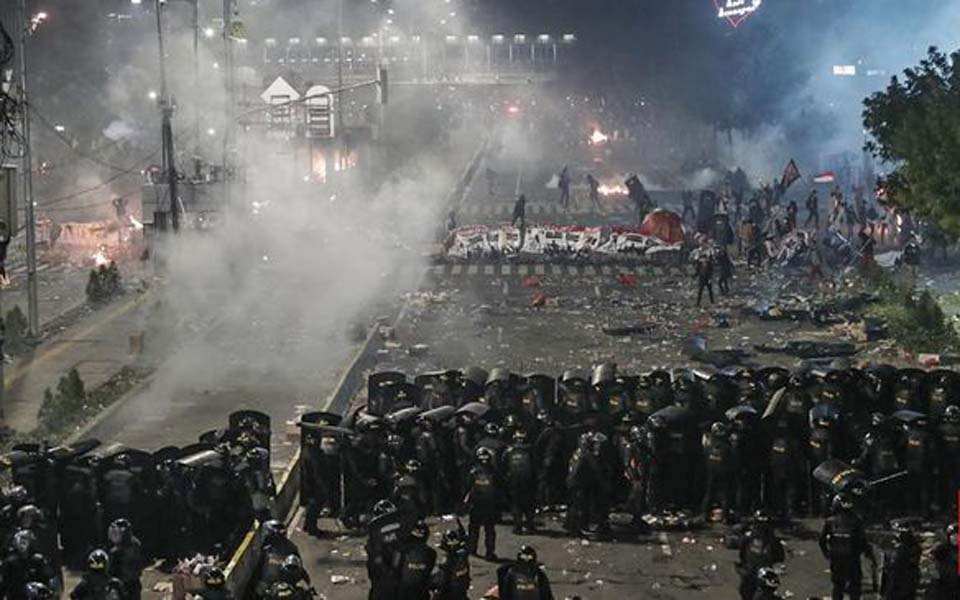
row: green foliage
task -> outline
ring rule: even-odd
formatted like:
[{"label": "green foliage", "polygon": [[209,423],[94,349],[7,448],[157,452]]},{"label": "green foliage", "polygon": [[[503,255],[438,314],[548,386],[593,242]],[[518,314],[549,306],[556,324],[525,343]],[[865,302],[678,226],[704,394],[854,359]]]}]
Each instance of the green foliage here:
[{"label": "green foliage", "polygon": [[903,348],[911,352],[922,352],[939,353],[960,351],[960,336],[953,327],[934,297],[926,290],[919,294],[911,294],[893,286],[883,288],[883,299],[868,310],[868,316],[879,318],[885,322],[890,336]]},{"label": "green foliage", "polygon": [[29,348],[28,323],[25,316],[18,306],[14,306],[7,314],[4,324],[4,331],[5,337],[4,350],[11,354],[21,353]]},{"label": "green foliage", "polygon": [[41,428],[50,431],[56,431],[64,429],[66,425],[76,420],[78,415],[84,411],[87,397],[83,381],[76,369],[71,369],[67,374],[61,377],[57,385],[57,391],[55,395],[48,387],[44,393],[44,400],[38,412],[38,418]]},{"label": "green foliage", "polygon": [[931,47],[919,66],[905,70],[902,79],[894,76],[885,91],[875,93],[864,101],[865,109],[863,113],[864,126],[873,138],[866,146],[877,157],[896,166],[886,185],[891,201],[895,204],[930,218],[952,237],[960,236],[960,50],[949,56]]}]

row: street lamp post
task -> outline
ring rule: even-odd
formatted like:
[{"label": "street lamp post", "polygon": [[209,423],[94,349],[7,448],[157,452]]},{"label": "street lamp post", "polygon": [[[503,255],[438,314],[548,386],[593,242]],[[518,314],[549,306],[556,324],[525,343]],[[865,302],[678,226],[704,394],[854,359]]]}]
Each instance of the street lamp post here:
[{"label": "street lamp post", "polygon": [[19,0],[19,11],[17,23],[20,28],[19,45],[19,54],[22,131],[24,140],[23,161],[23,182],[25,209],[28,311],[28,326],[29,334],[34,337],[39,336],[39,323],[35,228],[35,210],[33,194],[30,118],[30,108],[28,99],[26,45],[33,28],[29,26],[25,0]]},{"label": "street lamp post", "polygon": [[[171,225],[174,233],[179,231],[179,217],[178,186],[175,155],[173,143],[172,120],[173,104],[168,94],[165,67],[165,52],[162,23],[162,8],[165,4],[164,0],[155,0],[160,76],[160,95],[159,100],[161,111],[162,159],[162,171],[166,177],[170,210]],[[161,229],[165,228],[165,215],[160,222]]]}]

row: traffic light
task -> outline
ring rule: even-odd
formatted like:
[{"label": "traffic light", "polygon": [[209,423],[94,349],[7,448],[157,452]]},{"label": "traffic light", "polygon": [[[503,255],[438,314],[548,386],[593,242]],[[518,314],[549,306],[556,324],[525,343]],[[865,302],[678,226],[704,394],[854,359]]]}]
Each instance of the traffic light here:
[{"label": "traffic light", "polygon": [[388,104],[388,77],[386,67],[378,67],[378,78],[380,97],[380,103],[384,105]]}]

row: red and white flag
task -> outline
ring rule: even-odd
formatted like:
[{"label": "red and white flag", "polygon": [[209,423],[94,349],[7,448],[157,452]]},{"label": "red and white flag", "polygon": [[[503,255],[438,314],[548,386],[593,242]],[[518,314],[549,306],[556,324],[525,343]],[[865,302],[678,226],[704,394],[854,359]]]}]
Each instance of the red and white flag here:
[{"label": "red and white flag", "polygon": [[817,175],[813,177],[813,182],[817,184],[824,184],[831,183],[835,182],[835,175],[832,171],[828,171]]}]

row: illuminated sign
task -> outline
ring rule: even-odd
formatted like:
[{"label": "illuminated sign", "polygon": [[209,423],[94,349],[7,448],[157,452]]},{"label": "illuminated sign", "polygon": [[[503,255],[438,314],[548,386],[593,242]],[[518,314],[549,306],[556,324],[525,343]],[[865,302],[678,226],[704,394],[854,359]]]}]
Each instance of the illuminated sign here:
[{"label": "illuminated sign", "polygon": [[737,27],[742,23],[761,6],[763,0],[713,0],[718,12],[718,17],[727,20],[732,27]]}]

